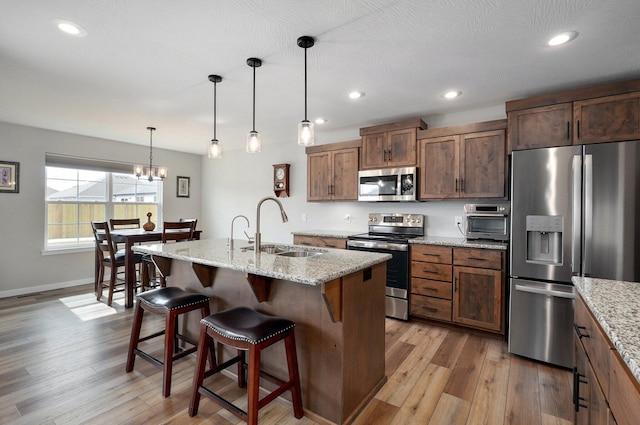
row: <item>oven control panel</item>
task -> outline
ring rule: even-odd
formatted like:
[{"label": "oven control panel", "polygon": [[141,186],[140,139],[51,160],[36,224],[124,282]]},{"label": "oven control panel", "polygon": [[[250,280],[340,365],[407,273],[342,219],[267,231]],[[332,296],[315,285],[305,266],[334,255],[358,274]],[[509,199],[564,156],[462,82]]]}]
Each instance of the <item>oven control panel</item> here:
[{"label": "oven control panel", "polygon": [[378,226],[401,227],[424,227],[424,215],[420,214],[385,213],[370,213],[368,223],[369,226]]}]

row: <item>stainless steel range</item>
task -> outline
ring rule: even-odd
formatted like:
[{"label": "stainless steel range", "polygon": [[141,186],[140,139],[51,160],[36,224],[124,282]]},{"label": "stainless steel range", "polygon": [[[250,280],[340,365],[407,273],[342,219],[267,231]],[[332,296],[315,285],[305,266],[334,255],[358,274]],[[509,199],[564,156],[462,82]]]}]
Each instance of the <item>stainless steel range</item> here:
[{"label": "stainless steel range", "polygon": [[409,239],[424,236],[424,215],[418,214],[386,213],[370,213],[368,221],[368,233],[349,236],[347,243],[347,249],[374,252],[387,253],[392,255],[392,259],[387,262],[386,301],[386,316],[403,320],[408,320],[409,314],[409,300],[410,286],[409,268],[410,264],[409,255]]}]

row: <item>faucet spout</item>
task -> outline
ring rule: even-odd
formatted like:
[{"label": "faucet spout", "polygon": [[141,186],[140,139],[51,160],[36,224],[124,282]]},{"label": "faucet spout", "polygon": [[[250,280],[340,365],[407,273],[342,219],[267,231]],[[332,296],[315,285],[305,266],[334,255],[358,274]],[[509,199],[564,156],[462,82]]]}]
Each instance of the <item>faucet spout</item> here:
[{"label": "faucet spout", "polygon": [[232,218],[230,235],[228,243],[229,247],[229,251],[233,251],[234,247],[233,248],[234,241],[233,243],[234,233],[234,223],[237,218],[242,218],[246,219],[247,227],[251,227],[249,221],[247,217],[243,215],[238,215],[233,218],[233,219]]},{"label": "faucet spout", "polygon": [[281,215],[282,221],[284,223],[288,221],[287,213],[285,212],[281,202],[277,198],[273,197],[265,197],[258,202],[256,210],[256,223],[255,246],[255,256],[259,255],[261,247],[260,221],[260,209],[262,204],[267,200],[271,200],[277,203],[279,207]]}]

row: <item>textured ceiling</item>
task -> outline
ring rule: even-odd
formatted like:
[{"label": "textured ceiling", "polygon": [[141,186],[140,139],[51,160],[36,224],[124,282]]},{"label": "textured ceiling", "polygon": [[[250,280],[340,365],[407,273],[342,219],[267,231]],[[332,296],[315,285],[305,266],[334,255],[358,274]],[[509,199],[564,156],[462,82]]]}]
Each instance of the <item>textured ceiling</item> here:
[{"label": "textured ceiling", "polygon": [[[640,1],[634,0],[140,0],[0,0],[0,121],[146,145],[148,141],[147,125],[155,126],[154,146],[204,155],[213,131],[213,85],[206,76],[219,73],[224,79],[218,86],[218,138],[225,149],[242,149],[252,122],[252,69],[245,64],[248,57],[262,58],[263,66],[256,69],[256,127],[266,143],[295,143],[297,123],[303,118],[304,51],[295,44],[300,35],[314,36],[317,44],[308,50],[309,118],[324,117],[330,121],[316,129],[318,143],[328,143],[332,132],[416,117],[478,109],[537,94],[606,82],[640,77]],[[59,32],[50,21],[57,18],[74,21],[88,30],[85,38],[69,37]],[[553,34],[571,30],[580,32],[577,39],[566,45],[551,49],[543,44]],[[463,97],[450,102],[440,97],[450,87],[463,91]],[[360,101],[349,100],[346,94],[353,89],[367,93]]]}]

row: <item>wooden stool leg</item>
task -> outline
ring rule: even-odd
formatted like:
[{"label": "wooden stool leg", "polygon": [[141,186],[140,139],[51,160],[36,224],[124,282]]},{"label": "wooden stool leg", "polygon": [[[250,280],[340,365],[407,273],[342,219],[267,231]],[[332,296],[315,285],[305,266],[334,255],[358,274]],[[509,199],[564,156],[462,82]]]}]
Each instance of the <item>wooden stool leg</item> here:
[{"label": "wooden stool leg", "polygon": [[135,355],[134,351],[138,346],[141,329],[141,327],[144,311],[139,302],[136,302],[133,320],[132,329],[128,351],[127,361],[126,366],[126,372],[131,372],[133,369],[135,361]]},{"label": "wooden stool leg", "polygon": [[166,315],[165,336],[163,375],[163,397],[167,398],[170,394],[172,366],[174,351],[177,347],[175,345],[175,333],[177,330],[176,324],[177,320],[177,315],[174,315],[171,311]]},{"label": "wooden stool leg", "polygon": [[197,354],[196,363],[189,406],[188,414],[192,417],[196,415],[198,411],[200,399],[200,393],[199,389],[203,382],[205,374],[206,362],[206,354],[214,344],[213,345],[211,339],[207,334],[207,328],[205,325],[201,325]]},{"label": "wooden stool leg", "polygon": [[247,384],[246,377],[245,367],[246,363],[246,354],[244,350],[237,350],[237,354],[239,358],[237,367],[238,381],[238,386],[241,388],[245,388]]},{"label": "wooden stool leg", "polygon": [[112,304],[114,290],[117,277],[117,268],[116,266],[112,264],[110,277],[109,288],[107,304],[109,306],[113,305]]},{"label": "wooden stool leg", "polygon": [[289,335],[284,339],[289,375],[289,380],[294,384],[291,388],[292,400],[294,411],[294,416],[298,419],[302,418],[303,413],[302,401],[298,365],[294,332],[292,328]]},{"label": "wooden stool leg", "polygon": [[260,368],[260,357],[261,351],[254,345],[252,345],[249,350],[248,380],[247,397],[248,395],[247,422],[248,425],[258,425],[259,394]]}]

